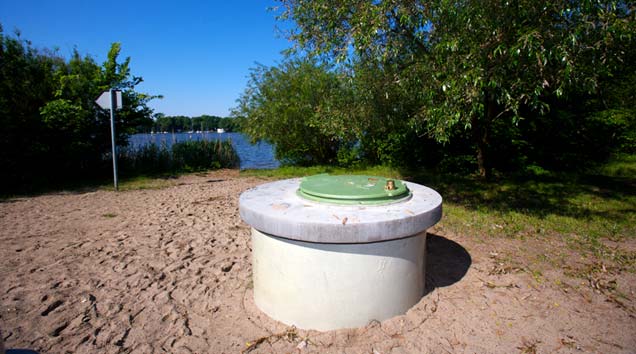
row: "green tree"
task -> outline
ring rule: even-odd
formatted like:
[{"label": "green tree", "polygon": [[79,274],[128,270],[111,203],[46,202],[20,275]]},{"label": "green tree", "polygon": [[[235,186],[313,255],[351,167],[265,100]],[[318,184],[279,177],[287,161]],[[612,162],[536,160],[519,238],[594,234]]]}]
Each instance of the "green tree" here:
[{"label": "green tree", "polygon": [[286,163],[307,164],[333,163],[335,160],[344,130],[336,124],[329,124],[340,121],[337,112],[333,112],[331,102],[341,91],[340,82],[337,77],[327,66],[318,64],[314,59],[289,58],[277,67],[267,67],[260,65],[252,70],[247,88],[238,100],[238,105],[233,112],[234,117],[242,117],[241,130],[249,136],[253,141],[264,140],[274,145],[276,157]]},{"label": "green tree", "polygon": [[357,58],[351,67],[353,74],[349,80],[352,97],[341,104],[341,110],[350,111],[350,115],[340,114],[347,118],[346,122],[356,134],[356,141],[362,149],[362,156],[367,162],[396,166],[411,166],[424,164],[427,159],[434,157],[433,141],[424,134],[418,134],[415,117],[419,114],[420,102],[417,96],[412,94],[409,81],[399,79],[399,72],[395,66],[385,65],[375,60],[363,57]]},{"label": "green tree", "polygon": [[219,124],[221,117],[206,115],[202,115],[204,116],[201,116],[203,123],[204,121],[204,126],[205,130],[212,130],[216,129],[220,127],[220,124]]},{"label": "green tree", "polygon": [[483,1],[468,0],[464,1],[347,1],[334,3],[330,1],[282,0],[283,10],[280,18],[293,20],[297,26],[289,35],[301,49],[341,62],[358,57],[377,61],[381,66],[393,68],[396,82],[401,82],[419,102],[418,112],[410,118],[415,132],[424,132],[440,141],[447,141],[457,127],[469,130],[473,136],[480,175],[489,175],[489,138],[494,121],[505,121],[507,126],[514,127],[521,119],[534,117],[549,109],[549,99],[566,95],[574,89],[593,94],[598,88],[598,81],[616,71],[633,45],[635,26],[633,5],[624,1],[534,1],[528,0],[509,2],[495,0]]},{"label": "green tree", "polygon": [[3,168],[1,189],[6,190],[53,183],[71,178],[75,180],[93,177],[109,166],[107,158],[110,151],[109,113],[98,108],[94,102],[102,91],[112,87],[123,91],[123,108],[118,114],[117,128],[119,144],[125,144],[129,133],[139,126],[151,124],[151,110],[146,103],[154,97],[134,91],[135,86],[141,82],[141,78],[132,76],[129,68],[130,58],[121,63],[117,61],[120,50],[120,44],[114,44],[109,51],[107,61],[101,67],[90,56],[82,57],[76,50],[68,62],[54,52],[34,49],[29,42],[16,37],[5,36],[0,26],[0,124],[3,128],[0,132],[0,164]]},{"label": "green tree", "polygon": [[37,164],[41,156],[47,153],[49,147],[40,139],[36,138],[45,135],[45,129],[42,125],[39,110],[45,103],[53,98],[55,85],[53,74],[58,68],[65,65],[63,59],[51,53],[45,53],[32,47],[31,42],[21,39],[18,34],[14,37],[5,35],[0,25],[0,128],[0,165],[3,171],[0,175],[0,190],[6,189],[17,184],[27,183],[30,176],[36,175]]},{"label": "green tree", "polygon": [[73,169],[95,170],[101,162],[103,154],[110,149],[110,113],[96,107],[95,100],[101,93],[112,88],[122,91],[122,109],[117,112],[116,128],[118,144],[125,145],[129,134],[133,133],[138,126],[148,126],[152,124],[151,116],[152,112],[147,103],[153,96],[136,92],[135,88],[143,79],[131,75],[129,66],[131,58],[127,58],[121,63],[117,63],[121,47],[119,43],[114,43],[109,50],[106,61],[100,66],[89,56],[82,57],[76,49],[67,65],[59,67],[54,75],[56,83],[55,98],[42,106],[40,111],[44,125],[48,129],[47,140],[52,150],[49,157],[57,157],[52,159],[62,166]]}]

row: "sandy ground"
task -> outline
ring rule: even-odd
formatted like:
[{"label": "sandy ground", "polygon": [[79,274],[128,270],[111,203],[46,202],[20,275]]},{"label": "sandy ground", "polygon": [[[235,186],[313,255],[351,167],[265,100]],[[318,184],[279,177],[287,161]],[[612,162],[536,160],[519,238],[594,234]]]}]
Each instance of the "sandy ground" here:
[{"label": "sandy ground", "polygon": [[[0,326],[7,349],[28,349],[43,353],[337,353],[568,353],[573,352],[636,353],[636,323],[633,300],[609,301],[607,296],[575,278],[564,277],[558,269],[544,271],[542,282],[527,271],[518,271],[501,263],[498,254],[525,247],[519,240],[482,239],[469,235],[456,235],[445,232],[443,222],[428,235],[427,294],[407,314],[362,328],[323,332],[297,330],[267,318],[255,306],[252,299],[249,228],[239,219],[237,202],[240,192],[266,181],[258,178],[239,178],[236,171],[219,171],[204,175],[190,175],[175,180],[172,187],[156,190],[141,190],[116,193],[105,191],[56,194],[0,201]],[[617,275],[623,293],[634,295],[636,279],[631,273]]]}]

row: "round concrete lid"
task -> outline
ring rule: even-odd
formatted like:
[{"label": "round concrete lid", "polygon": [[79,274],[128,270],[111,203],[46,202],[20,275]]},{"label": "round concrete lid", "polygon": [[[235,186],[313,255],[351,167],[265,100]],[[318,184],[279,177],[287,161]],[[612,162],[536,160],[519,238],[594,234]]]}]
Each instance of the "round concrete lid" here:
[{"label": "round concrete lid", "polygon": [[300,183],[298,194],[302,197],[314,201],[332,204],[345,205],[377,205],[394,203],[410,197],[410,193],[407,187],[401,181],[377,176],[353,175],[335,175],[321,174],[303,178]]},{"label": "round concrete lid", "polygon": [[267,183],[248,190],[241,194],[239,201],[239,211],[243,220],[252,227],[262,232],[276,236],[309,242],[326,243],[363,243],[383,241],[411,236],[424,231],[438,222],[442,214],[442,197],[434,190],[418,184],[407,182],[402,182],[411,191],[412,197],[403,201],[386,205],[332,205],[308,200],[299,196],[298,192],[301,179],[297,178]]}]

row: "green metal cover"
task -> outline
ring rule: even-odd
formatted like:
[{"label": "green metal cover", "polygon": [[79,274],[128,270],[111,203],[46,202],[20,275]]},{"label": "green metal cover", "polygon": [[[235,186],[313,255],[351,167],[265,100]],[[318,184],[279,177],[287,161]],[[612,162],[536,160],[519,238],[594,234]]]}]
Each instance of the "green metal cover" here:
[{"label": "green metal cover", "polygon": [[[410,191],[402,181],[376,176],[354,175],[337,175],[333,176],[326,174],[321,174],[303,178],[300,184],[298,194],[302,197],[310,200],[334,204],[353,205],[378,205],[394,203],[410,196]],[[394,185],[394,189],[388,189],[387,185],[391,183]]]}]

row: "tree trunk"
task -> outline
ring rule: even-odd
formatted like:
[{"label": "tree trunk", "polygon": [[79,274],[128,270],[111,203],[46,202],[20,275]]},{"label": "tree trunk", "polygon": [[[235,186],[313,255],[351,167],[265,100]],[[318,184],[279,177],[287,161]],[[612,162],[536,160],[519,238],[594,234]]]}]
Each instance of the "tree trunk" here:
[{"label": "tree trunk", "polygon": [[493,118],[495,107],[487,91],[484,95],[484,112],[483,117],[474,116],[471,123],[473,130],[473,136],[476,146],[478,170],[480,177],[487,179],[490,179],[492,170],[490,164],[488,153],[489,142],[488,135]]},{"label": "tree trunk", "polygon": [[490,168],[487,167],[486,162],[486,143],[482,140],[477,142],[477,159],[479,176],[486,179],[490,179]]}]

